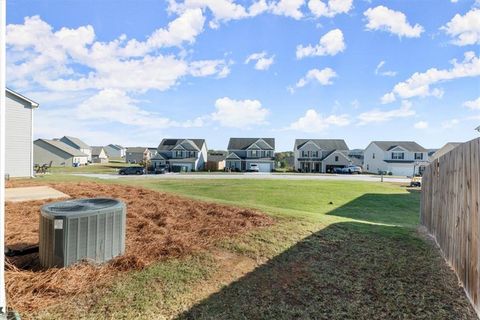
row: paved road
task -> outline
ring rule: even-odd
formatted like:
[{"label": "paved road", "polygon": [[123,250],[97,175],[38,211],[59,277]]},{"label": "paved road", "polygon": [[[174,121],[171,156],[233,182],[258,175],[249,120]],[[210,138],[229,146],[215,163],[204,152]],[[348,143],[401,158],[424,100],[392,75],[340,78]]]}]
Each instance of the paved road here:
[{"label": "paved road", "polygon": [[[179,180],[202,179],[262,179],[285,180],[337,180],[360,181],[379,182],[381,178],[375,175],[347,175],[325,174],[301,174],[259,173],[184,173],[180,174],[176,173],[172,173],[157,175],[147,175],[137,176],[133,175],[127,176],[115,174],[95,174],[83,173],[73,175],[82,176],[93,178],[106,179],[145,179],[168,180]],[[384,182],[409,183],[411,179],[399,177],[392,177],[384,176]]]}]

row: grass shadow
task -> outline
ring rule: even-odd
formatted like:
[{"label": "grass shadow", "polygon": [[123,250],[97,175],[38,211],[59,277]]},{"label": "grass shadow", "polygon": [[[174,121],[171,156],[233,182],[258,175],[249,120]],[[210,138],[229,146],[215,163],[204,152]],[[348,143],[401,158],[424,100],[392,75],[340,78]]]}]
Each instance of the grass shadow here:
[{"label": "grass shadow", "polygon": [[[244,276],[185,311],[176,319],[380,319],[477,319],[455,276],[445,263],[435,246],[419,237],[413,228],[358,222],[354,221],[335,223],[305,238]],[[367,194],[328,214],[379,223],[401,224],[402,220],[391,216],[380,218],[380,213],[392,206],[401,206],[402,197],[418,196],[413,193],[404,195]],[[367,212],[354,213],[366,207],[374,207]]]}]

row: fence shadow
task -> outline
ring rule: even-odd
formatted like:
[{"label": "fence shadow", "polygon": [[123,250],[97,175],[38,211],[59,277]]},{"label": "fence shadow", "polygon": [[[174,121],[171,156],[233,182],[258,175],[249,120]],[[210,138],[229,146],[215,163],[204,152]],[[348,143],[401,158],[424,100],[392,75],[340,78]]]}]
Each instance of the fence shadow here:
[{"label": "fence shadow", "polygon": [[[357,222],[343,222],[331,225],[305,238],[284,252],[200,302],[179,316],[178,319],[410,319],[414,318],[431,319],[476,319],[475,314],[453,274],[446,265],[435,247],[418,237],[414,229]],[[370,194],[330,213],[339,216],[355,216],[351,210],[373,201],[386,202],[385,196]],[[375,222],[387,222],[371,213],[365,220]],[[401,195],[407,199],[410,195]]]}]

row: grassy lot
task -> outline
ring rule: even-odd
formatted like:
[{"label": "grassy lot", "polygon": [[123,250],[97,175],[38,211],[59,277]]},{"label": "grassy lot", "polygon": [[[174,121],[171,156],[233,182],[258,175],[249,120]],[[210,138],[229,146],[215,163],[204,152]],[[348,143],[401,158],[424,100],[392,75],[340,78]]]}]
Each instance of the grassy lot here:
[{"label": "grassy lot", "polygon": [[[203,200],[256,208],[276,217],[277,223],[272,227],[256,230],[246,235],[222,241],[212,250],[182,259],[163,262],[139,272],[133,272],[109,288],[99,290],[86,297],[52,308],[37,316],[47,318],[63,318],[67,315],[88,318],[128,319],[132,318],[149,319],[175,318],[182,319],[442,319],[475,319],[475,315],[454,275],[444,262],[437,249],[417,232],[419,205],[419,192],[395,184],[342,181],[232,180],[153,181],[149,180],[126,180],[121,183],[134,184],[161,191],[171,192]],[[53,175],[46,180],[64,179]]]},{"label": "grassy lot", "polygon": [[115,161],[104,164],[100,164],[94,163],[87,166],[75,167],[68,166],[62,167],[53,167],[49,169],[50,172],[56,174],[60,174],[83,173],[114,173],[118,171],[121,167],[132,166],[124,162]]}]

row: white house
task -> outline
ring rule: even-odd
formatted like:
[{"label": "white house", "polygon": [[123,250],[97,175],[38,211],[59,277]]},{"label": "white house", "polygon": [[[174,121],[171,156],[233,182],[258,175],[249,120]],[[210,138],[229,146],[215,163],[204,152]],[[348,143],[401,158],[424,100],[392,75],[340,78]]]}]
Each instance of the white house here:
[{"label": "white house", "polygon": [[69,136],[64,136],[59,140],[66,144],[78,150],[82,153],[87,155],[88,157],[88,161],[92,162],[92,151],[91,147],[78,138]]},{"label": "white house", "polygon": [[318,173],[332,172],[336,168],[342,168],[353,163],[349,156],[349,150],[347,145],[343,139],[296,139],[294,147],[294,167],[297,172]]},{"label": "white house", "polygon": [[417,143],[412,141],[372,141],[367,147],[364,152],[364,171],[373,173],[386,172],[401,176],[411,176],[414,174],[421,174],[426,165],[428,165],[428,151]]},{"label": "white house", "polygon": [[108,163],[109,160],[107,154],[102,146],[92,146],[92,162],[95,163]]},{"label": "white house", "polygon": [[104,146],[105,153],[106,152],[108,157],[113,158],[125,158],[126,154],[126,148],[120,145],[114,144],[110,144],[106,146]]},{"label": "white house", "polygon": [[6,90],[5,123],[5,174],[11,177],[29,177],[33,176],[33,110],[37,108],[39,104],[7,88]]}]

